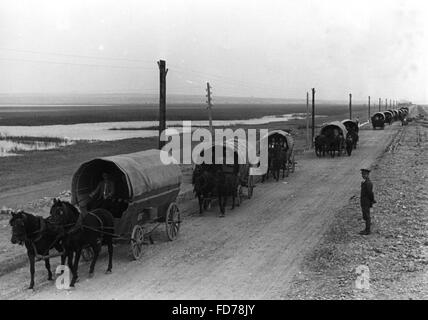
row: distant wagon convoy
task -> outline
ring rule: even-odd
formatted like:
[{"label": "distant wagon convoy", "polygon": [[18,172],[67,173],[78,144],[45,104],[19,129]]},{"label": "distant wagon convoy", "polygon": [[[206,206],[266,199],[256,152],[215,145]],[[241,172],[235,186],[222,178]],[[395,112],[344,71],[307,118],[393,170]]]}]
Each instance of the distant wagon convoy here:
[{"label": "distant wagon convoy", "polygon": [[404,106],[397,109],[391,109],[386,111],[374,113],[371,118],[373,129],[375,129],[379,128],[384,129],[386,123],[390,125],[391,124],[395,121],[401,121],[403,125],[407,123],[407,118],[409,110],[408,106]]}]

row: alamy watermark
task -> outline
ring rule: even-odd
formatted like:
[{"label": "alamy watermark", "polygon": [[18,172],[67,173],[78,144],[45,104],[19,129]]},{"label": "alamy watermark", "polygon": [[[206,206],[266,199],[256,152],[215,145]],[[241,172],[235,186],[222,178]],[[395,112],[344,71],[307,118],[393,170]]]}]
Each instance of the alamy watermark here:
[{"label": "alamy watermark", "polygon": [[55,273],[57,276],[55,283],[58,290],[70,289],[71,278],[70,269],[65,265],[58,265],[56,269]]},{"label": "alamy watermark", "polygon": [[357,277],[355,281],[355,285],[356,289],[365,290],[369,290],[370,288],[370,271],[368,266],[364,265],[359,265],[355,270]]},{"label": "alamy watermark", "polygon": [[[262,175],[267,171],[268,165],[268,139],[264,139],[268,136],[268,129],[249,129],[246,131],[241,128],[234,130],[229,128],[223,129],[214,129],[213,133],[209,130],[205,128],[199,128],[192,130],[191,121],[183,121],[183,128],[181,136],[178,129],[170,128],[161,133],[160,139],[166,143],[162,149],[161,156],[161,160],[163,164],[169,164],[173,163],[180,164],[236,164],[236,160],[241,164],[249,164],[251,168],[250,174],[255,175]],[[198,143],[192,148],[192,144],[196,142]],[[237,160],[236,153],[238,154]]]}]

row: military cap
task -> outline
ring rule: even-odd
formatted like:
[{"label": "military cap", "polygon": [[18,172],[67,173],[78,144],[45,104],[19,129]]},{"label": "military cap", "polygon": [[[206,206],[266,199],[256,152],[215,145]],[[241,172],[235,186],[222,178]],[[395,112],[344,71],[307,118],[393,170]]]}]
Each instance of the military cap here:
[{"label": "military cap", "polygon": [[372,170],[365,168],[361,168],[363,169],[359,169],[363,172],[371,173],[369,172]]}]

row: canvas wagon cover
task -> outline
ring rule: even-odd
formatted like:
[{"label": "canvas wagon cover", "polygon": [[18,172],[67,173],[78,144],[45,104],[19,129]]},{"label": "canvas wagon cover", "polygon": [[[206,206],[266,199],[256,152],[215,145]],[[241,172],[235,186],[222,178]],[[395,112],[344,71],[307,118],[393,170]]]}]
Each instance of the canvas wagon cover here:
[{"label": "canvas wagon cover", "polygon": [[[225,147],[225,148],[233,151],[238,157],[238,161],[240,165],[248,165],[250,162],[248,156],[256,156],[255,146],[248,144],[248,147],[245,141],[243,142],[238,139],[228,139],[224,144],[218,143],[214,143],[204,147],[204,151],[209,149],[213,150],[213,153],[221,148]],[[199,161],[202,157],[200,154],[197,159]],[[219,155],[216,154],[214,159],[216,159]],[[223,153],[223,157],[227,156]]]},{"label": "canvas wagon cover", "polygon": [[339,121],[334,121],[323,125],[320,131],[321,135],[327,127],[335,127],[339,128],[342,132],[342,133],[345,138],[347,134],[347,130],[343,123]]},{"label": "canvas wagon cover", "polygon": [[80,185],[79,181],[84,174],[91,174],[91,167],[98,165],[104,162],[108,162],[114,164],[124,175],[128,189],[128,197],[130,201],[146,193],[151,193],[169,186],[176,186],[180,184],[182,180],[182,174],[179,165],[175,164],[170,164],[166,165],[161,162],[160,155],[164,151],[153,149],[135,153],[118,155],[93,159],[82,164],[73,176],[72,183],[72,202],[76,203],[78,194],[77,190]]},{"label": "canvas wagon cover", "polygon": [[294,147],[294,140],[291,134],[285,131],[281,130],[275,130],[271,131],[268,131],[270,132],[261,139],[265,139],[273,135],[278,134],[283,136],[286,138],[287,144],[290,150],[292,150]]},{"label": "canvas wagon cover", "polygon": [[357,122],[353,120],[349,119],[344,119],[346,120],[342,120],[343,125],[346,127],[347,124],[352,126],[353,127],[358,131],[359,128]]},{"label": "canvas wagon cover", "polygon": [[372,118],[376,116],[381,116],[382,120],[383,119],[384,121],[385,117],[384,113],[380,112],[376,112],[372,117]]},{"label": "canvas wagon cover", "polygon": [[393,113],[390,111],[384,111],[385,117],[387,114],[391,116],[389,117],[393,117]]}]

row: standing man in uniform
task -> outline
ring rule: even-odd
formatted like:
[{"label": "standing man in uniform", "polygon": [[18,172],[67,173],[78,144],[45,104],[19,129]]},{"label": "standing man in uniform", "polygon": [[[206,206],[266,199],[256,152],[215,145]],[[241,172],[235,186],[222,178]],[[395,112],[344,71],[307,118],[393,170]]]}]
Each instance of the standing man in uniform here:
[{"label": "standing man in uniform", "polygon": [[362,210],[363,217],[366,226],[364,230],[359,233],[362,235],[369,235],[371,232],[370,227],[371,229],[371,224],[370,209],[376,201],[375,202],[373,191],[373,187],[372,183],[369,178],[370,169],[361,169],[361,173],[364,180],[361,184],[361,191],[360,202]]}]

